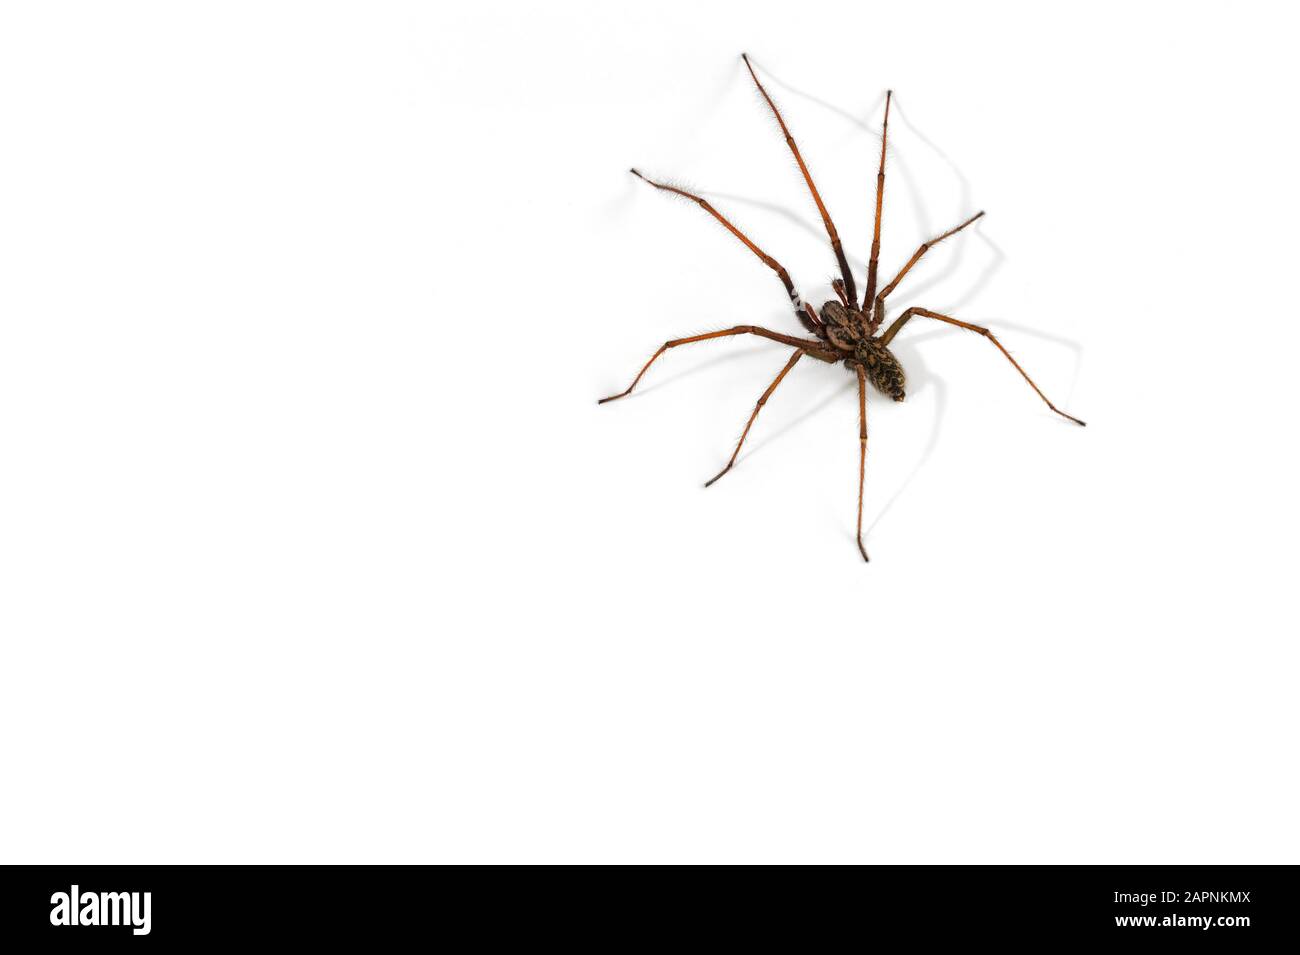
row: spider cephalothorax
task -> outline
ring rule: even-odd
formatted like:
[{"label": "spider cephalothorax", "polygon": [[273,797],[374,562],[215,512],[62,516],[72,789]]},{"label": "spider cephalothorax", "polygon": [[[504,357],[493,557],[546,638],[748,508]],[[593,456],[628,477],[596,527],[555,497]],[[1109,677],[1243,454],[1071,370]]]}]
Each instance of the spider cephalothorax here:
[{"label": "spider cephalothorax", "polygon": [[827,301],[819,314],[801,298],[788,272],[702,197],[674,186],[652,180],[633,169],[633,173],[655,188],[691,200],[730,231],[780,279],[799,323],[816,338],[803,338],[749,324],[665,342],[646,363],[626,390],[602,399],[601,403],[624,397],[632,391],[653,362],[672,347],[746,333],[777,342],[794,349],[784,367],[760,397],[726,466],[704,486],[711,485],[732,468],[758,413],[790,370],[805,355],[830,364],[843,363],[858,379],[860,460],[857,526],[857,543],[863,559],[868,559],[862,539],[863,497],[867,435],[867,383],[897,402],[905,397],[905,376],[901,366],[888,347],[895,335],[916,315],[976,332],[995,345],[1052,411],[1077,424],[1085,423],[1053,405],[988,329],[925,308],[910,306],[879,335],[885,312],[884,302],[904,277],[929,249],[975,222],[984,214],[979,212],[952,229],[922,244],[889,283],[877,292],[877,285],[889,113],[892,91],[886,93],[884,117],[875,202],[874,228],[863,299],[859,304],[854,279],[837,232],[793,138],[776,107],[755,74],[747,56],[742,57],[756,86],[774,115],[822,219],[842,276],[831,283],[840,301]]},{"label": "spider cephalothorax", "polygon": [[900,402],[905,398],[905,374],[901,365],[886,345],[873,337],[873,323],[860,311],[835,301],[828,301],[823,306],[820,314],[822,325],[816,332],[842,352],[847,353],[844,358],[845,365],[852,369],[860,366],[864,369],[867,379],[880,393]]}]

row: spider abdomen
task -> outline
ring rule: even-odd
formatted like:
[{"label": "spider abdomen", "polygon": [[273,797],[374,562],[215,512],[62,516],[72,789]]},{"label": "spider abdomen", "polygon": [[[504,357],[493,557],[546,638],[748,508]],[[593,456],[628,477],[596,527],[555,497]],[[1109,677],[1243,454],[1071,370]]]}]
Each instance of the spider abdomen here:
[{"label": "spider abdomen", "polygon": [[868,379],[876,390],[896,401],[902,401],[905,396],[905,373],[900,363],[887,347],[875,339],[865,338],[857,342],[854,349],[854,360],[864,368]]}]

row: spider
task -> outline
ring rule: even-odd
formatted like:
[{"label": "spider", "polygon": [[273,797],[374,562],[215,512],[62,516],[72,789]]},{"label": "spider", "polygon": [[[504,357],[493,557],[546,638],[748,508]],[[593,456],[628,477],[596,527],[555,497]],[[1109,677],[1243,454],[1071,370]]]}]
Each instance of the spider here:
[{"label": "spider", "polygon": [[794,348],[784,367],[758,399],[728,463],[704,485],[708,488],[732,468],[759,412],[789,372],[804,355],[830,364],[841,363],[857,376],[858,388],[860,455],[857,523],[857,545],[864,561],[870,560],[862,540],[863,493],[867,444],[866,396],[868,382],[881,394],[899,402],[905,398],[905,372],[888,345],[913,317],[928,318],[979,333],[995,346],[1053,412],[1083,427],[1085,422],[1055,407],[989,329],[917,305],[906,309],[881,333],[885,317],[885,301],[907,274],[931,248],[963,230],[985,215],[982,210],[953,228],[921,244],[890,282],[877,291],[877,284],[889,112],[893,90],[887,91],[876,190],[873,234],[863,299],[858,304],[855,282],[836,229],[803,158],[779,110],[759,80],[746,53],[741,57],[754,83],[778,123],[823,222],[841,274],[831,285],[839,301],[826,301],[819,312],[801,298],[786,269],[703,198],[678,187],[649,179],[634,168],[629,171],[652,187],[694,201],[742,243],[779,277],[800,324],[816,338],[803,338],[748,324],[666,342],[651,356],[626,390],[599,400],[599,404],[625,397],[634,389],[651,365],[666,351],[682,345],[730,336],[755,335]]}]

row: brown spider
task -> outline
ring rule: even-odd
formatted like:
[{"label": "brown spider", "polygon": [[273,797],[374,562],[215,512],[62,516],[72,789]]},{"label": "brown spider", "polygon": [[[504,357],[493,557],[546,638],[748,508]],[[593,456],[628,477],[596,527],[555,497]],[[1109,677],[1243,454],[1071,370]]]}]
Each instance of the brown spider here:
[{"label": "brown spider", "polygon": [[804,354],[828,363],[843,362],[858,378],[860,433],[860,454],[857,541],[863,560],[869,560],[862,542],[863,489],[867,440],[866,409],[866,383],[896,401],[904,400],[905,376],[902,366],[887,346],[913,316],[926,317],[980,333],[998,348],[1051,410],[1081,426],[1085,423],[1054,406],[989,329],[923,308],[910,306],[879,335],[885,316],[885,300],[927,250],[981,218],[982,211],[952,229],[921,245],[892,280],[876,292],[889,110],[893,91],[887,91],[876,194],[873,237],[862,305],[857,304],[855,284],[839,236],[797,146],[780,113],[756,75],[746,53],[741,56],[762,97],[773,112],[821,216],[842,276],[831,284],[840,301],[827,301],[819,313],[799,296],[786,270],[704,199],[679,188],[650,180],[633,168],[630,172],[654,187],[692,200],[722,224],[779,277],[793,306],[797,319],[816,339],[799,338],[764,328],[746,325],[665,342],[648,360],[626,391],[601,399],[602,403],[624,397],[632,391],[653,362],[667,350],[685,344],[734,335],[751,334],[779,342],[795,349],[785,366],[759,398],[727,465],[704,485],[708,487],[733,467],[756,416],[784,378]]}]

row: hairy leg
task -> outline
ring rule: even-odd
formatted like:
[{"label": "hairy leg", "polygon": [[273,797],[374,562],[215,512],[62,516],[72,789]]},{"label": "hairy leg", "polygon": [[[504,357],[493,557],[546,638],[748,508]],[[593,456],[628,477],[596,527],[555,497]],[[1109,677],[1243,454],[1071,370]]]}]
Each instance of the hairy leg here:
[{"label": "hairy leg", "polygon": [[[921,244],[913,255],[897,274],[879,293],[877,297],[877,305],[882,302],[896,287],[902,279],[921,258],[926,252],[942,241],[956,234],[982,217],[985,213],[981,211],[954,228],[940,235]],[[878,306],[875,314],[880,314]]]},{"label": "hairy leg", "polygon": [[787,374],[805,353],[802,349],[796,349],[787,363],[758,400],[755,407],[748,420],[730,459],[724,468],[704,485],[707,489],[733,467],[743,444],[756,417],[769,398]]},{"label": "hairy leg", "polygon": [[887,92],[877,184],[873,234],[863,306],[864,312],[870,309],[875,295],[877,282],[885,176],[885,168],[889,111],[892,95],[892,90]]},{"label": "hairy leg", "polygon": [[803,177],[820,214],[827,232],[847,289],[849,298],[854,299],[856,295],[854,280],[836,229],[815,185],[804,160],[784,120],[775,104],[759,80],[746,53],[741,56],[758,90],[774,115]]},{"label": "hairy leg", "polygon": [[908,309],[893,322],[880,339],[881,343],[887,345],[908,321],[914,315],[930,318],[975,332],[990,340],[1015,368],[1051,410],[1083,427],[1085,422],[1057,408],[1045,395],[993,334],[987,328],[959,320],[943,314],[919,307],[913,307]]},{"label": "hairy leg", "polygon": [[768,267],[775,272],[783,285],[800,322],[811,331],[816,327],[809,325],[810,318],[816,321],[816,314],[805,306],[785,268],[778,262],[759,247],[744,233],[719,212],[706,200],[699,196],[677,187],[651,180],[634,168],[630,172],[656,189],[680,196],[696,203],[737,238],[757,257]]},{"label": "hairy leg", "polygon": [[751,334],[792,346],[823,361],[834,362],[839,358],[820,341],[802,339],[754,326],[738,326],[732,328],[665,342],[650,358],[626,390],[620,393],[600,399],[597,403],[603,403],[624,397],[634,389],[649,368],[665,351],[678,346],[718,338],[746,334]]},{"label": "hairy leg", "polygon": [[862,540],[863,499],[865,475],[865,460],[867,448],[867,433],[866,400],[867,383],[864,368],[858,363],[854,367],[857,374],[859,386],[860,436],[860,458],[857,526],[857,544],[864,561],[870,561]]}]

